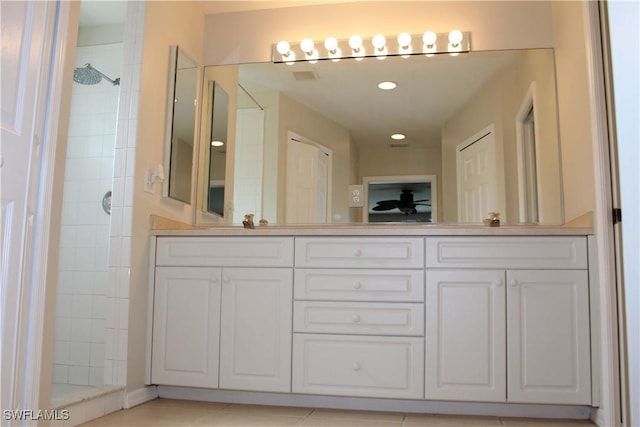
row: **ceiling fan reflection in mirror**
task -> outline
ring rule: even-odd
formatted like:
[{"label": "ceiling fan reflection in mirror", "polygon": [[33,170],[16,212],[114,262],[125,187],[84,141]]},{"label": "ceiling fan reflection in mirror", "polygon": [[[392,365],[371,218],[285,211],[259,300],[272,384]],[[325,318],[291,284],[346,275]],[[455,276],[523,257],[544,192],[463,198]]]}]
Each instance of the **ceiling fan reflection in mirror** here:
[{"label": "ceiling fan reflection in mirror", "polygon": [[401,189],[400,200],[384,200],[376,202],[376,206],[371,209],[377,211],[389,211],[395,209],[399,210],[406,215],[415,214],[419,213],[415,206],[431,206],[431,203],[423,203],[425,202],[429,202],[429,199],[418,200],[414,200],[414,195],[412,190],[408,189]]}]

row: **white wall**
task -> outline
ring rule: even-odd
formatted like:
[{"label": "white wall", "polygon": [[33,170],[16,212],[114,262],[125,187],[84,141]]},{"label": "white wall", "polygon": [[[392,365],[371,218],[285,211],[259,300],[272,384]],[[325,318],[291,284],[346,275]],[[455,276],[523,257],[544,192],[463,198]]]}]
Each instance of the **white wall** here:
[{"label": "white wall", "polygon": [[595,193],[593,189],[595,178],[593,167],[587,166],[593,164],[593,153],[591,147],[593,136],[589,125],[590,111],[588,68],[585,38],[585,25],[582,19],[583,11],[581,2],[567,1],[558,1],[552,3],[553,15],[553,30],[556,58],[556,70],[558,90],[558,110],[560,129],[565,219],[566,223],[595,209]]},{"label": "white wall", "polygon": [[[102,210],[102,199],[105,193],[112,189],[113,167],[119,88],[104,80],[96,85],[73,84],[64,184],[61,234],[59,246],[60,253],[57,286],[57,303],[53,379],[54,383],[101,386],[104,381],[106,302],[108,279],[109,232],[110,216]],[[89,63],[112,79],[119,77],[122,58],[122,43],[96,46],[79,47],[76,52],[76,68]]]},{"label": "white wall", "polygon": [[339,38],[348,38],[353,34],[372,36],[377,33],[396,34],[405,31],[412,33],[421,33],[425,31],[448,32],[455,28],[472,33],[471,40],[473,50],[511,49],[516,48],[553,47],[551,20],[551,2],[538,1],[364,1],[360,2],[299,7],[293,7],[207,16],[205,26],[204,65],[217,65],[254,62],[267,62],[271,60],[271,45],[283,39],[297,42],[306,36],[320,41],[330,35]]},{"label": "white wall", "polygon": [[131,2],[131,5],[146,5],[145,26],[132,36],[137,49],[143,49],[140,63],[134,68],[140,72],[139,86],[131,89],[139,94],[133,98],[140,101],[131,105],[129,133],[136,135],[132,142],[136,158],[130,160],[135,167],[135,174],[127,188],[134,204],[132,220],[130,224],[130,246],[128,250],[129,266],[126,270],[126,279],[121,286],[124,298],[120,298],[128,307],[127,313],[119,312],[125,322],[117,331],[118,348],[117,355],[118,375],[125,375],[128,390],[135,390],[144,387],[147,314],[150,215],[155,214],[189,223],[192,217],[192,206],[162,198],[160,185],[156,185],[154,195],[143,191],[145,170],[163,163],[169,56],[169,45],[177,45],[200,65],[202,56],[203,31],[204,17],[198,6],[192,1],[150,1],[145,3]]},{"label": "white wall", "polygon": [[638,263],[638,255],[640,251],[640,168],[640,150],[638,144],[640,140],[640,131],[638,121],[640,114],[640,88],[639,84],[640,68],[640,3],[631,1],[616,1],[607,3],[609,15],[609,32],[611,45],[616,135],[617,142],[621,205],[623,212],[622,228],[623,240],[623,271],[625,305],[624,310],[625,314],[627,343],[627,359],[630,417],[629,426],[640,426],[640,271]]}]

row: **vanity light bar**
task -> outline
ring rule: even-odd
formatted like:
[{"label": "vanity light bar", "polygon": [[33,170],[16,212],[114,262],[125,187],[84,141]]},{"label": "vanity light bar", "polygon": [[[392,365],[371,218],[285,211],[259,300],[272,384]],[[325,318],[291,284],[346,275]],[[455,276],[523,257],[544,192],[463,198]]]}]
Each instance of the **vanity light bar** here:
[{"label": "vanity light bar", "polygon": [[422,55],[447,54],[456,55],[460,53],[466,53],[470,51],[470,33],[454,30],[448,33],[437,33],[430,31],[420,34],[401,33],[397,36],[387,36],[378,34],[368,39],[355,35],[347,39],[337,39],[331,36],[320,42],[316,42],[308,37],[296,43],[284,40],[272,45],[272,59],[274,63],[313,62],[320,60],[329,60],[338,61],[345,58],[361,59],[365,57],[375,57],[382,59],[388,56],[398,56],[407,57],[413,55]]}]

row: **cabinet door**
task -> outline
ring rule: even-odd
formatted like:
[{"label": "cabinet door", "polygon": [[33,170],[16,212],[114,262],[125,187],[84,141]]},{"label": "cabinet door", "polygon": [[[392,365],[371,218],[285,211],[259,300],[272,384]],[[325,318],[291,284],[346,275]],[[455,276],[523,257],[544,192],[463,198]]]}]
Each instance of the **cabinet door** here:
[{"label": "cabinet door", "polygon": [[521,270],[507,272],[507,287],[508,383],[508,401],[515,402],[569,404],[590,404],[590,355],[588,283],[587,271],[581,270],[549,270],[545,271]]},{"label": "cabinet door", "polygon": [[426,370],[425,395],[426,399],[485,401],[506,401],[505,321],[505,301],[504,270],[472,270],[466,271],[428,270],[426,277]]},{"label": "cabinet door", "polygon": [[151,375],[153,384],[216,388],[218,385],[219,323],[221,288],[220,280],[221,270],[217,268],[173,267],[156,267],[154,301],[152,359]]},{"label": "cabinet door", "polygon": [[290,392],[291,365],[293,269],[275,268],[229,268],[223,270],[221,336],[220,369],[220,387],[230,389]]}]

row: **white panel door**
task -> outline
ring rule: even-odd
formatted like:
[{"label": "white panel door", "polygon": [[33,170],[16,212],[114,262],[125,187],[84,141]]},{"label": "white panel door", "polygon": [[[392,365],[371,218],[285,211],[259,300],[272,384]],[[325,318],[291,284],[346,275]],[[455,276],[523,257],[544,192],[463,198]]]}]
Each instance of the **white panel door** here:
[{"label": "white panel door", "polygon": [[521,270],[507,272],[507,290],[508,392],[508,401],[515,402],[564,404],[591,404],[590,361],[590,340],[588,280],[587,270],[558,270],[554,271]]},{"label": "white panel door", "polygon": [[[41,168],[54,162],[42,158],[43,149],[52,152],[43,147],[43,142],[55,147],[55,139],[44,133],[53,125],[46,122],[49,114],[55,115],[48,106],[49,98],[49,76],[52,48],[57,46],[54,36],[57,2],[14,1],[1,1],[1,57],[2,77],[1,81],[0,210],[0,351],[2,355],[0,405],[4,410],[36,407],[38,400],[38,379],[31,376],[40,365],[40,345],[32,346],[42,338],[27,336],[29,328],[39,330],[40,324],[30,324],[29,317],[37,318],[42,311],[30,310],[30,297],[37,301],[38,289],[31,289],[33,275],[47,260],[36,260],[35,254],[40,248],[34,247],[35,231],[39,221],[46,223],[49,213],[45,212],[38,216],[38,203],[42,202],[39,191]],[[37,238],[41,241],[48,239],[41,235]]]},{"label": "white panel door", "polygon": [[293,278],[292,269],[278,268],[225,268],[223,273],[220,366],[220,388],[247,390],[289,392],[291,388],[291,357]]},{"label": "white panel door", "polygon": [[218,368],[221,284],[221,268],[176,267],[156,267],[154,304],[152,367],[152,384],[214,388],[218,387]]},{"label": "white panel door", "polygon": [[505,299],[504,270],[449,271],[445,270],[428,270],[426,276],[426,369],[425,398],[433,400],[506,401],[505,357]]},{"label": "white panel door", "polygon": [[458,221],[462,223],[481,223],[482,219],[487,217],[488,212],[501,210],[498,201],[498,191],[495,155],[495,138],[492,125],[484,131],[474,136],[457,147],[457,181],[458,203]]},{"label": "white panel door", "polygon": [[328,183],[328,175],[329,167],[327,154],[315,145],[290,138],[287,153],[287,169],[286,180],[287,184],[286,203],[286,223],[327,223]]}]

